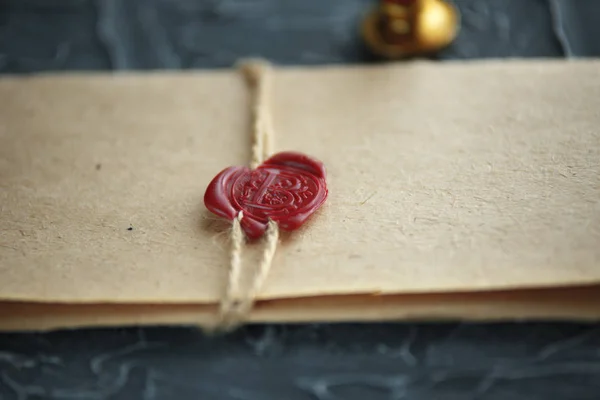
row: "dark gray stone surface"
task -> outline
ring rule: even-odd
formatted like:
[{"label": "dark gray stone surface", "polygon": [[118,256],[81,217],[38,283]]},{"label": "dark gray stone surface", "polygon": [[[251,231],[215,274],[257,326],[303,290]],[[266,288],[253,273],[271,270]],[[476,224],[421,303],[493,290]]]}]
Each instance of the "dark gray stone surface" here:
[{"label": "dark gray stone surface", "polygon": [[[80,399],[275,400],[439,400],[588,400],[600,399],[600,324],[526,323],[496,324],[399,324],[279,325],[253,326],[223,337],[207,337],[196,329],[183,327],[70,330],[47,333],[0,334],[0,400]],[[374,61],[361,46],[355,26],[372,2],[365,0],[94,0],[0,0],[0,72],[13,74],[73,70],[215,68],[228,67],[240,56],[261,55],[281,64],[365,63]],[[509,57],[596,57],[600,55],[600,1],[594,0],[456,0],[463,16],[463,27],[455,44],[438,55],[437,59]]]},{"label": "dark gray stone surface", "polygon": [[555,31],[567,57],[598,57],[600,54],[600,7],[598,1],[592,0],[576,1],[575,3],[567,0],[549,0],[555,28]]},{"label": "dark gray stone surface", "polygon": [[206,337],[193,328],[162,328],[65,331],[41,334],[0,334],[0,399],[136,399],[329,400],[435,400],[483,399],[488,400],[561,400],[565,399],[598,400],[600,392],[600,326],[573,324],[401,324],[252,326],[225,337]]},{"label": "dark gray stone surface", "polygon": [[[342,0],[333,2],[314,0],[100,0],[96,1],[74,0],[0,0],[0,71],[15,73],[68,70],[218,68],[231,66],[239,57],[261,55],[281,64],[362,63],[372,61],[359,41],[357,24],[373,2],[368,0]],[[571,55],[592,56],[599,53],[600,40],[590,40],[598,30],[599,8],[594,0],[556,1],[534,0],[456,0],[463,21],[461,33],[454,44],[436,57],[442,59],[508,57],[562,57],[566,51]]]}]

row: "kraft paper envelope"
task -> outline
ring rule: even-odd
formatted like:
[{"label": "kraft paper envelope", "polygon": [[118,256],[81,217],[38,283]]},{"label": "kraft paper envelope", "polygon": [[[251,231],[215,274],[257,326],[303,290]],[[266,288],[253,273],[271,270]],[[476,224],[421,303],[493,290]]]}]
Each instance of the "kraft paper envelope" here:
[{"label": "kraft paper envelope", "polygon": [[[406,320],[456,320],[483,321],[516,320],[566,320],[597,321],[599,316],[600,288],[596,286],[548,289],[459,293],[370,296],[365,295],[317,297],[263,301],[258,303],[248,317],[248,322],[322,322]],[[0,304],[0,330],[44,330],[67,327],[153,325],[158,324],[191,324],[209,327],[214,326],[218,310],[214,305],[198,304],[62,304],[8,302]]]},{"label": "kraft paper envelope", "polygon": [[[516,317],[552,316],[545,299],[525,308],[500,306],[491,290],[512,298],[530,298],[526,289],[584,286],[585,313],[580,305],[555,311],[556,316],[600,317],[600,221],[600,61],[503,61],[437,64],[422,62],[365,67],[276,68],[271,99],[276,149],[302,151],[325,162],[330,195],[324,207],[299,230],[283,236],[259,303],[250,320],[294,320],[362,318],[368,308],[386,308],[378,318],[443,317],[437,310],[449,298],[456,299],[445,316],[467,319],[484,309],[487,316]],[[196,312],[208,315],[223,293],[229,260],[228,223],[208,214],[202,202],[205,187],[215,174],[227,166],[247,164],[250,156],[249,89],[236,71],[129,74],[79,74],[8,77],[0,78],[0,289],[2,325],[18,328],[19,314],[26,327],[41,309],[47,321],[39,326],[61,326],[47,313],[56,311],[56,320],[72,325],[102,323],[110,323],[102,314],[119,307],[128,317],[117,322],[142,322],[149,308],[164,316]],[[242,262],[249,270],[257,263],[260,243],[245,248]],[[549,289],[553,298],[577,289]],[[413,313],[405,303],[409,297],[420,304]],[[86,303],[66,311],[64,303]],[[480,302],[482,309],[473,311],[470,301]],[[68,313],[80,322],[61,317]]]}]

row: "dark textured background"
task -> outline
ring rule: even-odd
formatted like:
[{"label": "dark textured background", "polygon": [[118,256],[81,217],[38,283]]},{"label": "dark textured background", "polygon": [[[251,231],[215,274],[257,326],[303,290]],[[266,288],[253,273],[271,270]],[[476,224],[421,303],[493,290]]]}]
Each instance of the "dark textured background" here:
[{"label": "dark textured background", "polygon": [[[520,323],[498,324],[407,324],[273,325],[248,327],[226,337],[208,338],[192,327],[100,329],[36,333],[0,334],[0,400],[80,399],[273,400],[439,400],[527,400],[600,399],[600,324]],[[357,22],[373,2],[364,0],[36,0],[0,0],[0,72],[25,73],[74,70],[215,68],[228,67],[241,56],[260,55],[282,64],[372,63],[357,37]],[[600,56],[600,0],[456,0],[464,19],[461,33],[455,44],[438,55],[437,59],[508,57],[591,57]]]},{"label": "dark textured background", "polygon": [[[137,69],[164,69],[229,67],[241,56],[260,55],[282,64],[360,63],[370,60],[357,37],[357,23],[374,2],[370,0],[100,0],[0,0],[0,71],[7,73],[68,70]],[[594,0],[457,0],[463,19],[462,32],[453,46],[439,54],[438,59],[498,57],[540,57],[593,56],[600,54],[600,5]]]}]

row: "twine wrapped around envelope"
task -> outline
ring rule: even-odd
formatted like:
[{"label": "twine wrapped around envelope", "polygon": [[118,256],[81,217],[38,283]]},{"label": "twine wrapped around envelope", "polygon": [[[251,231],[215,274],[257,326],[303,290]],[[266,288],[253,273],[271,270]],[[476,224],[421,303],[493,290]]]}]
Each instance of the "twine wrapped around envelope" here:
[{"label": "twine wrapped around envelope", "polygon": [[[269,95],[278,148],[300,151],[327,162],[330,195],[318,217],[277,244],[267,280],[253,297],[252,282],[240,281],[239,298],[257,301],[242,321],[348,321],[396,319],[600,318],[600,164],[600,61],[594,60],[560,61],[516,60],[442,63],[419,62],[376,66],[273,68],[269,73],[276,82]],[[204,187],[224,165],[245,165],[253,143],[248,131],[249,90],[236,70],[178,73],[48,75],[0,78],[0,300],[0,329],[26,329],[115,324],[197,323],[214,326],[232,263],[230,237],[221,234],[224,224],[208,217],[202,199]],[[243,247],[240,268],[256,278],[265,242]]]},{"label": "twine wrapped around envelope", "polygon": [[[226,291],[221,301],[220,318],[217,324],[217,329],[231,329],[242,323],[245,316],[250,310],[269,273],[279,238],[279,230],[275,221],[269,220],[264,237],[264,249],[261,259],[248,288],[244,291],[241,287],[242,261],[242,250],[245,239],[242,229],[241,222],[244,216],[241,210],[237,217],[233,219],[231,233],[231,261],[228,276]],[[252,154],[250,166],[254,170],[273,153],[274,130],[272,124],[268,102],[272,75],[271,67],[267,62],[260,60],[248,60],[240,64],[240,69],[244,75],[250,88],[254,90],[253,103],[253,126],[252,131],[253,137]]]}]

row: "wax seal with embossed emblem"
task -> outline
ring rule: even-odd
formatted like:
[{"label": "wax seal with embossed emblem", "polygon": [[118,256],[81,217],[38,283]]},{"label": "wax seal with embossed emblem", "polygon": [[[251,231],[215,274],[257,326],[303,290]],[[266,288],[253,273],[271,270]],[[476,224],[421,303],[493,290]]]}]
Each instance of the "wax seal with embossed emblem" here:
[{"label": "wax seal with embossed emblem", "polygon": [[257,239],[265,233],[269,220],[276,222],[280,229],[289,231],[300,227],[323,203],[327,198],[326,173],[323,164],[303,154],[294,152],[283,152],[274,155],[266,160],[255,169],[239,166],[232,166],[222,171],[211,181],[206,190],[204,200],[207,209],[219,216],[232,220],[242,211],[241,225],[248,239]]}]

